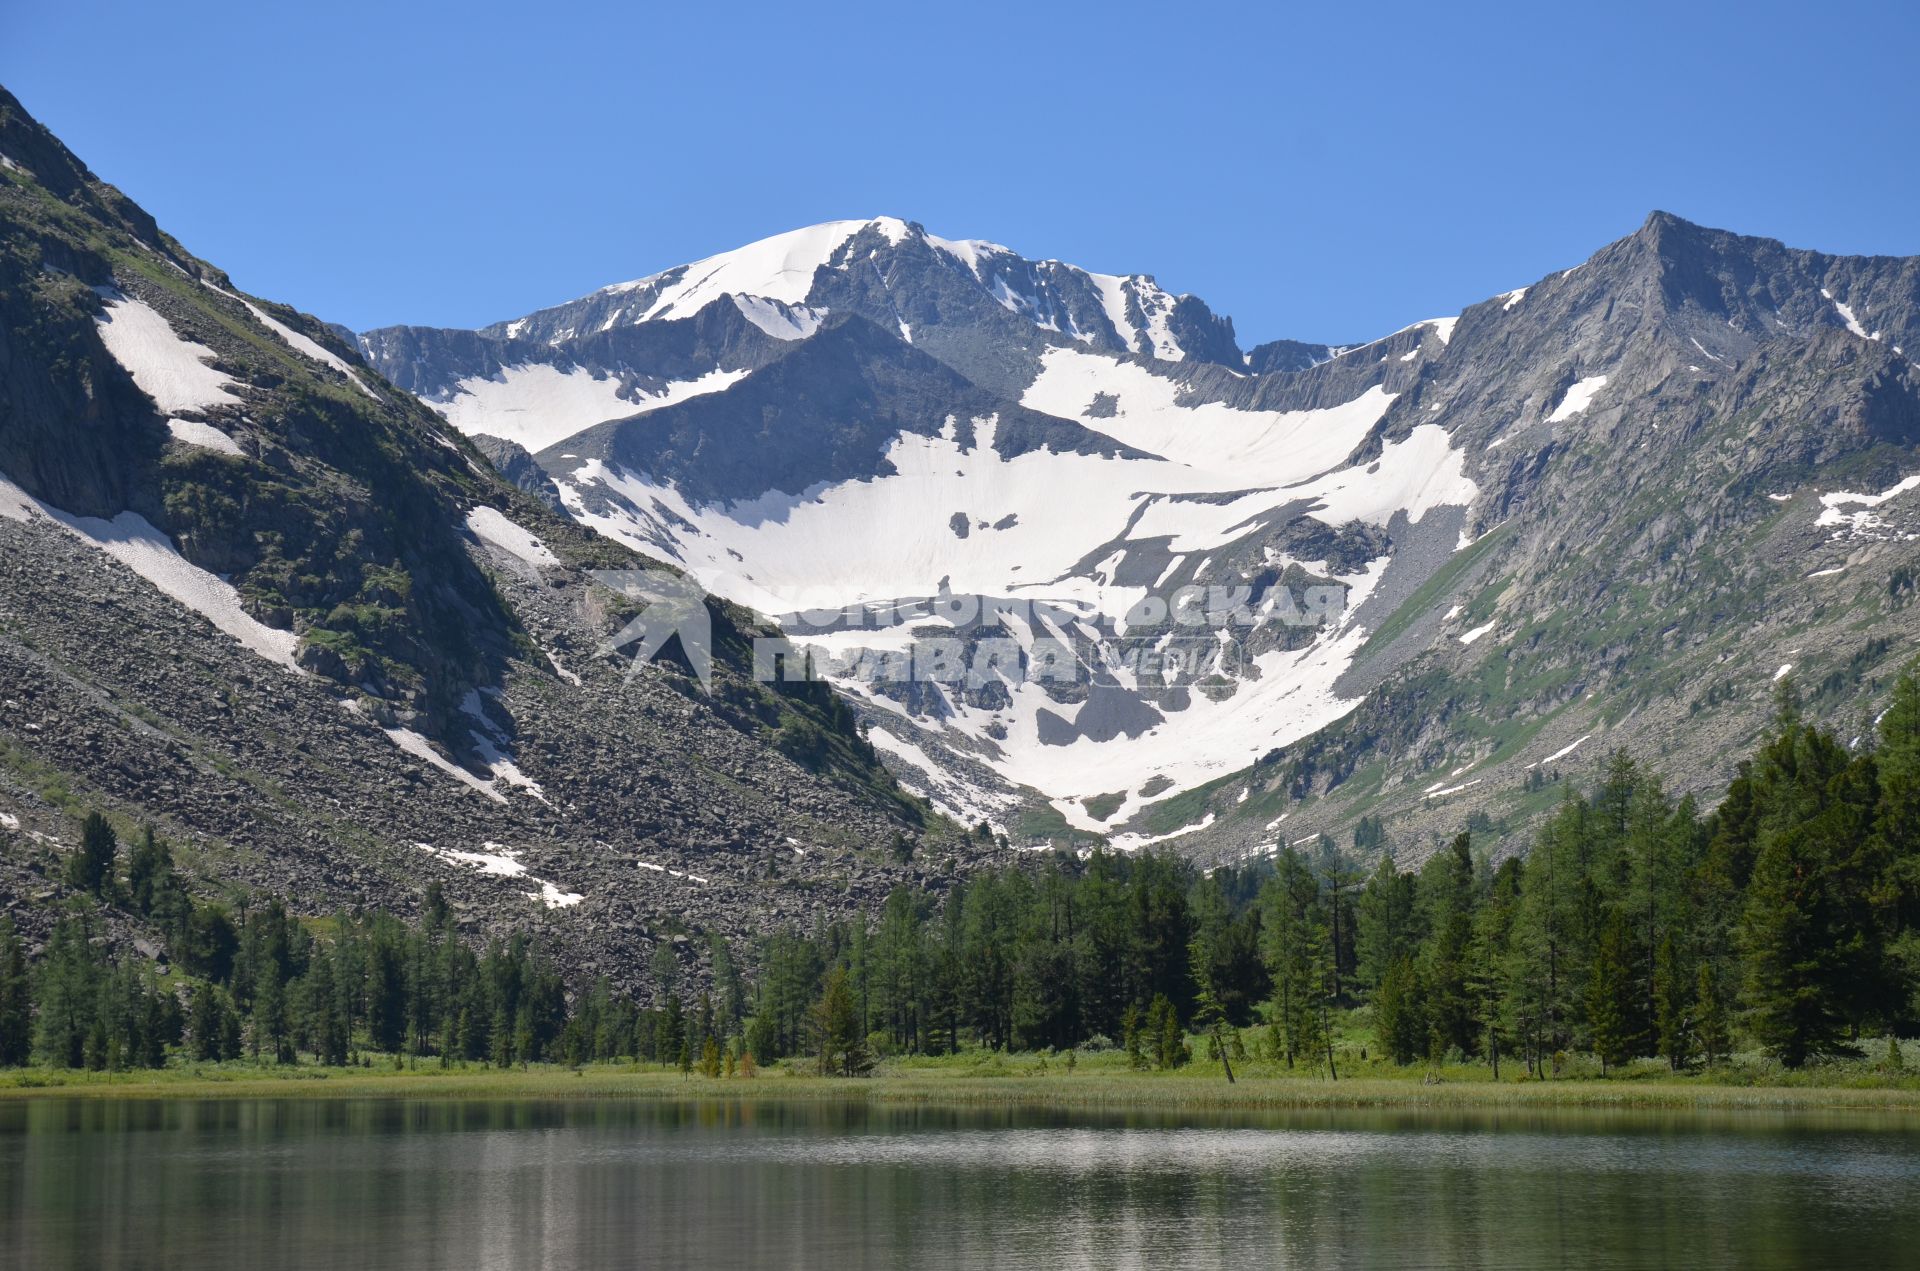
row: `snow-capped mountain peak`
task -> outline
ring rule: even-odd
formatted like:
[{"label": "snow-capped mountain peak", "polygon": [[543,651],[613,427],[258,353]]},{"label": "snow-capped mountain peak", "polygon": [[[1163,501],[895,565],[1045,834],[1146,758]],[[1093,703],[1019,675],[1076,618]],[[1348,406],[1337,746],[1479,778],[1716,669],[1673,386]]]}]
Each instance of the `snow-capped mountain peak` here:
[{"label": "snow-capped mountain peak", "polygon": [[830,264],[848,241],[863,229],[883,227],[883,220],[847,220],[828,222],[774,235],[750,244],[644,278],[603,288],[602,295],[644,295],[649,303],[631,319],[641,321],[689,317],[723,295],[758,298],[791,305],[803,303],[812,288],[816,271]]},{"label": "snow-capped mountain peak", "polygon": [[[1400,693],[1410,675],[1488,663],[1443,695],[1502,720],[1584,712],[1595,659],[1542,617],[1607,596],[1611,569],[1638,550],[1613,481],[1590,487],[1587,471],[1617,474],[1662,509],[1689,437],[1710,437],[1743,397],[1731,374],[1764,352],[1789,367],[1828,358],[1867,377],[1856,399],[1837,388],[1818,435],[1902,443],[1913,435],[1911,303],[1881,264],[1818,257],[1661,218],[1574,268],[1359,345],[1276,342],[1242,353],[1226,320],[1143,274],[1103,274],[981,240],[943,238],[898,217],[834,222],[778,236],[481,333],[396,329],[364,337],[371,358],[397,382],[422,393],[460,429],[521,443],[506,459],[544,497],[602,533],[676,562],[717,593],[780,618],[820,651],[820,664],[904,656],[926,638],[1013,644],[1028,667],[1043,642],[1068,639],[1100,674],[1063,687],[993,670],[962,682],[872,682],[834,670],[897,771],[952,812],[1011,824],[1043,799],[1054,822],[1136,843],[1211,799],[1212,836],[1259,839],[1300,790],[1344,782],[1366,746],[1411,746],[1374,759],[1401,784],[1420,772],[1420,695]],[[1616,535],[1574,596],[1563,587],[1564,526],[1551,513],[1571,500]],[[1723,485],[1690,494],[1677,534],[1700,505],[1734,525],[1752,512]],[[1862,479],[1898,508],[1913,466],[1861,459]],[[1330,624],[1301,627],[1282,620],[1312,589],[1346,598]],[[1172,598],[1223,590],[1222,618],[1191,627],[1172,618]],[[1187,659],[1173,681],[1104,663],[1110,651]],[[1834,514],[1813,535],[1907,533]],[[1506,577],[1546,599],[1524,611],[1506,600]],[[834,625],[820,613],[918,615]],[[945,613],[971,605],[985,616],[964,632]],[[1461,773],[1496,752],[1486,745],[1451,762]],[[1511,657],[1533,668],[1525,678],[1495,672]],[[1029,617],[1001,613],[1006,603],[1048,606]],[[1766,287],[1729,290],[1725,279],[1752,276]],[[1346,742],[1331,723],[1364,715]],[[1810,578],[1847,577],[1831,563]]]},{"label": "snow-capped mountain peak", "polygon": [[1074,342],[1093,349],[1166,361],[1200,360],[1240,369],[1247,359],[1234,340],[1230,321],[1214,316],[1198,298],[1168,293],[1148,274],[1105,274],[1055,260],[1032,260],[997,242],[940,237],[916,222],[883,216],[826,222],[774,235],[694,262],[600,289],[585,297],[486,328],[482,336],[552,347],[650,323],[691,321],[716,302],[731,297],[743,317],[777,340],[801,339],[834,313],[858,312],[894,329],[909,343],[936,325],[978,326],[981,307],[991,303],[1032,327],[1027,342]]}]

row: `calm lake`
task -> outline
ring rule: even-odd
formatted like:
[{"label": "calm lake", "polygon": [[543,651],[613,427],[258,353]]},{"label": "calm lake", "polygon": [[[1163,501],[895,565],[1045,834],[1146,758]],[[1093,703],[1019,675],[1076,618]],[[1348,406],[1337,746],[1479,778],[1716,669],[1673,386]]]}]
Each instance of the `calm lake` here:
[{"label": "calm lake", "polygon": [[1338,1265],[1433,1267],[1911,1265],[1920,1247],[1920,1137],[1912,1123],[1846,1115],[1370,1112],[1180,1115],[945,1110],[735,1102],[676,1106],[650,1103],[313,1101],[75,1102],[0,1103],[0,1263],[8,1267],[334,1268],[815,1267],[1166,1267]]}]

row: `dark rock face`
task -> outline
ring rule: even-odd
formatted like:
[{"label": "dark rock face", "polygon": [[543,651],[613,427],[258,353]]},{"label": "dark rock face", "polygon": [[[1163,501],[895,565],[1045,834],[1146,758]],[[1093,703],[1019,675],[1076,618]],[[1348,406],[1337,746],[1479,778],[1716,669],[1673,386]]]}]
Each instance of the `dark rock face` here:
[{"label": "dark rock face", "polygon": [[604,328],[606,303],[590,299],[512,324],[503,324],[478,332],[433,328],[391,327],[360,335],[358,345],[368,362],[408,391],[430,399],[444,398],[464,379],[491,377],[512,366],[549,366],[562,370],[577,367],[617,376],[634,396],[660,384],[696,378],[712,370],[753,369],[780,355],[785,345],[752,324],[734,304],[711,304],[689,317]]},{"label": "dark rock face", "polygon": [[538,458],[554,472],[594,458],[673,483],[694,501],[723,503],[752,499],[773,489],[796,494],[822,483],[864,479],[883,471],[888,443],[904,434],[934,435],[951,422],[967,438],[976,419],[998,418],[994,450],[1007,458],[1041,448],[1087,454],[1116,454],[1125,448],[1075,423],[1034,412],[973,385],[954,370],[857,315],[836,322],[728,392],[702,396],[628,420],[605,423],[556,444]]},{"label": "dark rock face", "polygon": [[565,515],[558,488],[546,471],[523,447],[512,441],[480,434],[472,437],[473,444],[505,479],[519,490],[537,499],[553,513]]},{"label": "dark rock face", "polygon": [[1277,372],[1290,372],[1303,371],[1329,360],[1340,351],[1337,347],[1289,340],[1278,340],[1256,346],[1246,354],[1246,368],[1255,374],[1261,375]]}]

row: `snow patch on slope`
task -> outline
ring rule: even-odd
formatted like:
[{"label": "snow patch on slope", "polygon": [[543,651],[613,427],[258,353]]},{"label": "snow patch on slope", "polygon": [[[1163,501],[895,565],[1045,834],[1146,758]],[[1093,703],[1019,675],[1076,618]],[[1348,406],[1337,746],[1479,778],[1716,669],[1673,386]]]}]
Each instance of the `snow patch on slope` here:
[{"label": "snow patch on slope", "polygon": [[949,240],[927,233],[924,240],[932,247],[949,255],[965,267],[976,279],[984,284],[983,261],[993,256],[1010,256],[1015,255],[1010,249],[999,244],[981,240]]},{"label": "snow patch on slope", "polygon": [[478,852],[444,848],[425,843],[414,843],[415,847],[432,855],[446,863],[476,870],[484,875],[514,879],[525,878],[539,887],[539,891],[523,893],[530,899],[541,902],[548,908],[564,908],[573,906],[585,899],[582,894],[564,892],[551,882],[528,875],[527,868],[518,858],[518,853],[492,841],[482,845],[485,850]]},{"label": "snow patch on slope", "polygon": [[1591,404],[1597,394],[1607,384],[1608,376],[1600,375],[1580,379],[1570,386],[1557,406],[1547,417],[1546,422],[1550,424],[1565,421],[1585,411]]},{"label": "snow patch on slope", "polygon": [[1567,745],[1540,760],[1525,766],[1528,770],[1555,762],[1571,754],[1585,742],[1591,738],[1592,734],[1586,734]]},{"label": "snow patch on slope", "polygon": [[1881,340],[1881,333],[1876,331],[1870,334],[1857,318],[1853,309],[1848,305],[1836,299],[1829,290],[1823,288],[1821,294],[1830,301],[1850,332],[1863,339],[1877,341]]},{"label": "snow patch on slope", "polygon": [[494,508],[482,504],[470,510],[465,519],[466,529],[484,543],[502,550],[531,566],[538,568],[559,566],[560,562],[542,540]]},{"label": "snow patch on slope", "polygon": [[214,451],[245,459],[246,455],[230,435],[204,422],[181,419],[169,419],[166,424],[173,439],[184,444]]},{"label": "snow patch on slope", "polygon": [[304,674],[293,657],[300,641],[295,633],[268,627],[247,613],[235,588],[229,582],[184,560],[168,537],[137,513],[122,512],[111,520],[74,516],[42,503],[0,474],[0,518],[28,522],[36,512],[135,572],[162,593],[200,616],[256,654],[297,674]]},{"label": "snow patch on slope", "polygon": [[504,804],[508,801],[492,780],[484,780],[447,759],[436,750],[428,738],[410,729],[398,728],[382,728],[382,732],[398,748],[483,794],[495,802]]},{"label": "snow patch on slope", "polygon": [[789,305],[755,296],[736,295],[731,298],[742,316],[769,336],[784,341],[803,339],[815,333],[828,311],[815,309],[802,305]]},{"label": "snow patch on slope", "polygon": [[[1913,474],[1879,494],[1862,494],[1842,491],[1820,495],[1823,508],[1813,523],[1819,527],[1839,527],[1836,536],[1867,534],[1879,528],[1881,523],[1874,510],[1903,493],[1920,487],[1920,474]],[[1841,509],[1858,505],[1859,511],[1845,511]]]},{"label": "snow patch on slope", "polygon": [[1483,625],[1463,633],[1456,638],[1464,646],[1469,646],[1490,632],[1497,625],[1497,620],[1491,620]]},{"label": "snow patch on slope", "polygon": [[[1375,385],[1348,403],[1327,409],[1292,411],[1244,411],[1221,403],[1181,404],[1181,386],[1143,366],[1076,349],[1054,348],[1044,353],[1040,375],[1021,397],[1022,406],[1075,421],[1120,443],[1209,474],[1200,488],[1220,489],[1295,482],[1337,467],[1362,440],[1394,400],[1394,395]],[[1117,400],[1112,417],[1094,418],[1083,414],[1101,393]]]},{"label": "snow patch on slope", "polygon": [[205,364],[214,354],[210,348],[180,337],[167,320],[148,305],[110,288],[96,289],[105,302],[103,312],[96,317],[97,329],[108,351],[164,413],[201,412],[222,405],[240,404],[241,398],[228,390],[237,386],[229,376]]},{"label": "snow patch on slope", "polygon": [[746,376],[745,370],[715,370],[695,380],[669,384],[658,393],[642,393],[632,400],[621,395],[621,381],[615,376],[600,376],[577,365],[564,370],[542,362],[505,367],[494,377],[470,377],[460,381],[447,401],[427,403],[463,434],[502,437],[536,453],[603,422],[644,413],[701,395],[722,391]]},{"label": "snow patch on slope", "polygon": [[540,784],[525,775],[510,754],[503,749],[508,740],[486,714],[479,691],[469,691],[462,704],[461,711],[475,721],[476,727],[468,732],[471,743],[496,782],[504,781],[507,785],[524,790],[543,803],[549,803]]}]

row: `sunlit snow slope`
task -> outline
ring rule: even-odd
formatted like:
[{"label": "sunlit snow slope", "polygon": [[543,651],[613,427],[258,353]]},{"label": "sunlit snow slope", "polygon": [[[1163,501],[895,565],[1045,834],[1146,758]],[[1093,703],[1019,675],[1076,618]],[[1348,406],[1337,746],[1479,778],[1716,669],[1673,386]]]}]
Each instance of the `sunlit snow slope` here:
[{"label": "sunlit snow slope", "polygon": [[[867,712],[874,740],[905,778],[957,814],[998,820],[1038,795],[1083,830],[1121,824],[1142,807],[1235,770],[1350,711],[1359,694],[1338,687],[1367,633],[1360,607],[1388,576],[1401,545],[1432,540],[1426,560],[1453,552],[1477,488],[1443,421],[1389,422],[1424,350],[1444,351],[1453,320],[1420,324],[1394,336],[1392,369],[1337,385],[1308,404],[1253,393],[1228,322],[1138,276],[1103,275],[885,218],[815,225],[474,333],[370,332],[362,344],[387,372],[424,367],[416,386],[461,431],[507,439],[537,455],[577,520],[690,569],[711,590],[784,620]],[[860,650],[896,653],[938,637],[961,638],[969,671],[981,639],[1013,639],[1025,662],[968,678],[898,683],[857,662]],[[1069,642],[1081,667],[1073,684],[1030,681],[1036,639]],[[1224,588],[1227,603],[1186,622],[1165,615],[1182,588]],[[1140,671],[1141,650],[1184,658],[1185,677]],[[1310,587],[1322,608],[1304,617]]]}]

